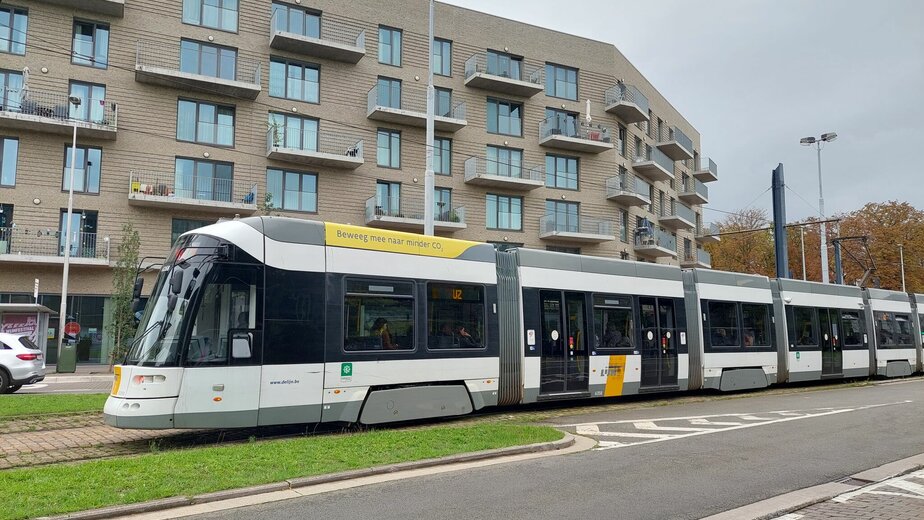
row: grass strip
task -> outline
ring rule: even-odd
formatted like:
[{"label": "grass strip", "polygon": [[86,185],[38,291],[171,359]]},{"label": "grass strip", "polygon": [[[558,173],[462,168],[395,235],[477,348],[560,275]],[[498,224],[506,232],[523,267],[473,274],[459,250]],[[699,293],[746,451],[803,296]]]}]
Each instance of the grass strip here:
[{"label": "grass strip", "polygon": [[306,437],[203,448],[158,452],[132,457],[0,471],[0,487],[3,505],[0,509],[0,520],[16,520],[179,496],[186,496],[282,481],[290,478],[318,475],[395,463],[421,460],[462,453],[558,440],[563,433],[548,427],[498,423],[463,426],[445,426]]},{"label": "grass strip", "polygon": [[101,412],[108,394],[12,394],[10,395],[0,395],[0,418],[21,416],[66,413],[79,413],[93,411]]}]

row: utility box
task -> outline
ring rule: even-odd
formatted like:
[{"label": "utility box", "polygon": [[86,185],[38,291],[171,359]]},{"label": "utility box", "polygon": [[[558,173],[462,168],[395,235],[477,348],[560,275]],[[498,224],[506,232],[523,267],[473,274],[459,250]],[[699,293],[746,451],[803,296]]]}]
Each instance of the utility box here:
[{"label": "utility box", "polygon": [[[41,350],[43,354],[43,367],[47,359],[48,329],[49,317],[58,314],[43,305],[35,304],[0,304],[0,332],[27,335]],[[77,362],[75,356],[73,364]],[[71,371],[75,370],[75,366]]]}]

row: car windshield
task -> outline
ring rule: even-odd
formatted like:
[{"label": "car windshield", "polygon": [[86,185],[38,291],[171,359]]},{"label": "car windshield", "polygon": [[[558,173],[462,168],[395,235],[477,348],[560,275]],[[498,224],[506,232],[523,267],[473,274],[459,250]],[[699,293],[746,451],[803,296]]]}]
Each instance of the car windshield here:
[{"label": "car windshield", "polygon": [[[219,242],[213,238],[195,235],[178,243],[169,257],[174,260],[161,270],[144,314],[138,326],[136,338],[125,363],[152,366],[172,366],[177,364],[179,355],[180,337],[188,307],[213,265],[214,252]],[[172,310],[170,309],[171,289],[170,279],[178,272],[182,281]]]}]

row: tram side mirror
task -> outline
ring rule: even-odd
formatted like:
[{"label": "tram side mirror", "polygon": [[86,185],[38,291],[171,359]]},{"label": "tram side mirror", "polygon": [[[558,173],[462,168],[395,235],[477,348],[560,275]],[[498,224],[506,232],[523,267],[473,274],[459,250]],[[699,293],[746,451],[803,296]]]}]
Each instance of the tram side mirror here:
[{"label": "tram side mirror", "polygon": [[183,271],[179,269],[173,271],[170,282],[170,290],[172,295],[176,295],[179,294],[182,288],[183,278]]},{"label": "tram side mirror", "polygon": [[167,314],[172,314],[175,308],[178,301],[178,294],[169,294],[167,302]]},{"label": "tram side mirror", "polygon": [[248,332],[236,332],[232,334],[232,358],[237,359],[249,359],[251,356],[251,346],[252,334]]},{"label": "tram side mirror", "polygon": [[132,298],[135,300],[140,300],[144,283],[144,279],[140,277],[137,277],[134,282]]}]

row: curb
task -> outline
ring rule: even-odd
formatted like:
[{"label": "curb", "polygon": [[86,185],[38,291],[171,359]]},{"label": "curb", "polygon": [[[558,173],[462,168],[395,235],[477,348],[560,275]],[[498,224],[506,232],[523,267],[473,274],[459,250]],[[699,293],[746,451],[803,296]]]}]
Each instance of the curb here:
[{"label": "curb", "polygon": [[557,441],[453,455],[439,458],[393,464],[330,474],[295,478],[280,482],[243,488],[220,491],[187,497],[175,497],[134,504],[114,506],[50,517],[40,517],[40,520],[62,520],[67,519],[88,520],[105,519],[220,501],[323,484],[430,467],[470,462],[516,455],[562,450],[575,444],[575,435],[565,432],[564,437]]},{"label": "curb", "polygon": [[41,383],[48,384],[73,383],[107,382],[112,382],[113,378],[112,374],[104,375],[47,375],[46,376]]}]

